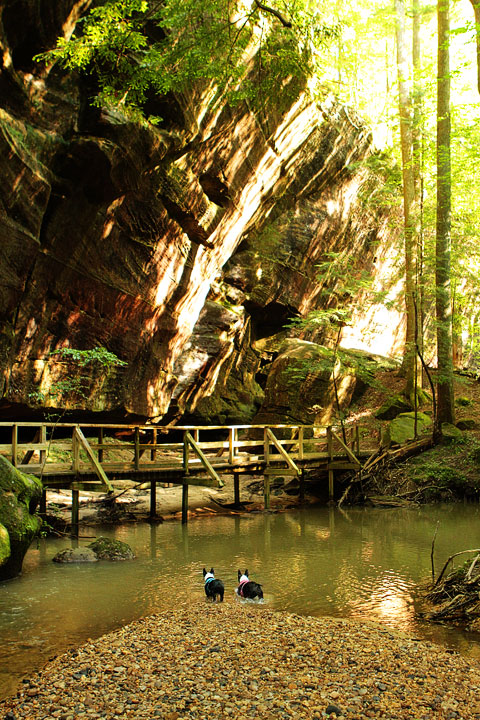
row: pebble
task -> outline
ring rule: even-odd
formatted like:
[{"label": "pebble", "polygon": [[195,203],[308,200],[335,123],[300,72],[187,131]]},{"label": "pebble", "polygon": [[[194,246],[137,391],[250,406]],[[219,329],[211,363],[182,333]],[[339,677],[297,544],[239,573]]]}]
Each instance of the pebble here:
[{"label": "pebble", "polygon": [[58,657],[22,685],[16,696],[0,701],[0,720],[44,720],[55,718],[62,720],[197,720],[246,717],[263,720],[363,720],[368,718],[395,720],[480,720],[480,663],[427,642],[419,642],[373,624],[339,619],[305,617],[272,611],[262,606],[253,608],[233,602],[207,604],[200,601],[189,607],[179,607],[142,619]]}]

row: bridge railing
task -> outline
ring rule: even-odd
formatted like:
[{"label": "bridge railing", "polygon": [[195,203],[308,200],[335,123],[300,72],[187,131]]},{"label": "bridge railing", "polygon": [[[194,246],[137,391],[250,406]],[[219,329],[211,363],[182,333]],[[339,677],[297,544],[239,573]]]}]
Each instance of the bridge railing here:
[{"label": "bridge railing", "polygon": [[361,431],[358,425],[350,427],[289,424],[214,426],[170,426],[76,423],[28,422],[0,422],[0,452],[21,470],[45,477],[89,473],[95,472],[104,484],[109,482],[102,475],[155,470],[183,469],[186,475],[199,470],[214,478],[215,470],[259,464],[274,465],[280,463],[296,474],[300,464],[325,458],[332,463],[337,455],[343,464],[361,463]]},{"label": "bridge railing", "polygon": [[[240,504],[239,476],[241,472],[263,474],[265,509],[270,507],[270,483],[272,475],[289,475],[299,478],[300,494],[304,492],[304,468],[321,467],[328,472],[329,498],[333,501],[334,470],[360,470],[363,458],[371,456],[371,443],[376,444],[371,433],[363,434],[359,427],[282,424],[219,426],[175,426],[34,422],[0,422],[0,454],[6,456],[17,469],[42,477],[43,489],[40,511],[45,516],[47,488],[70,488],[72,497],[72,533],[77,536],[79,524],[79,492],[89,490],[113,492],[112,477],[139,477],[150,483],[150,516],[156,518],[156,488],[158,482],[182,484],[182,523],[188,522],[188,485],[223,486],[222,473],[233,473],[235,503]],[[370,441],[370,448],[361,449],[361,442]]]}]

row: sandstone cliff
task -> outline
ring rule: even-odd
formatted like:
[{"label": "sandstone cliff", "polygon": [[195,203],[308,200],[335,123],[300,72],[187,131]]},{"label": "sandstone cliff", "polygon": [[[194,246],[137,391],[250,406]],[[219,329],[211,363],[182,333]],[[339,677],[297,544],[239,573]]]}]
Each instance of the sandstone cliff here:
[{"label": "sandstone cliff", "polygon": [[[85,378],[82,396],[62,399],[67,406],[108,413],[111,418],[152,417],[164,422],[190,414],[223,422],[252,419],[262,402],[262,366],[275,356],[275,342],[287,321],[326,301],[315,267],[330,251],[346,251],[365,269],[379,268],[378,282],[382,284],[381,267],[392,255],[392,241],[385,211],[371,210],[368,199],[378,185],[364,161],[373,153],[370,132],[351,112],[334,104],[314,105],[302,92],[275,117],[261,118],[245,104],[232,109],[223,101],[200,93],[158,100],[155,110],[164,120],[159,128],[150,130],[128,123],[122,117],[90,108],[91,84],[85,80],[33,62],[33,55],[53,45],[58,34],[68,34],[90,0],[6,0],[0,11],[1,72],[0,77],[0,161],[3,181],[0,193],[0,358],[2,391],[1,414],[5,418],[38,405],[56,404],[47,391],[56,379],[79,372],[48,353],[63,346],[86,349],[103,345],[128,364],[123,368]],[[375,350],[387,354],[397,348],[401,335],[398,315],[392,315],[374,332]],[[371,321],[360,311],[357,322],[371,330]]]}]

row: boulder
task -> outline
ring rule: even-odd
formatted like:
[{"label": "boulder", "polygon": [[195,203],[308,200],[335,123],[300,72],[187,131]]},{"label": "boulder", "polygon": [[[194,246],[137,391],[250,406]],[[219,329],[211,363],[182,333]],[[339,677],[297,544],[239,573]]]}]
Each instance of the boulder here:
[{"label": "boulder", "polygon": [[442,441],[446,443],[458,442],[462,442],[464,440],[464,436],[462,430],[450,423],[442,423],[441,427]]},{"label": "boulder", "polygon": [[375,414],[375,418],[382,420],[391,420],[398,416],[399,414],[411,411],[412,407],[410,403],[405,398],[400,395],[394,395],[385,402]]},{"label": "boulder", "polygon": [[[415,412],[400,413],[396,418],[391,421],[382,436],[382,447],[388,447],[392,444],[396,444],[401,445],[409,441],[415,440]],[[417,412],[417,435],[421,435],[432,422],[431,418],[426,413]]]},{"label": "boulder", "polygon": [[472,430],[476,428],[477,427],[477,423],[475,419],[471,418],[464,418],[456,423],[456,427],[460,430]]},{"label": "boulder", "polygon": [[0,580],[10,579],[21,573],[23,559],[33,539],[39,531],[42,524],[41,520],[35,512],[42,493],[42,485],[40,480],[19,471],[4,457],[0,455]]},{"label": "boulder", "polygon": [[94,551],[88,548],[82,548],[68,548],[57,553],[53,558],[53,562],[60,563],[75,563],[98,562],[98,558]]},{"label": "boulder", "polygon": [[104,537],[99,537],[94,542],[90,543],[88,547],[94,552],[99,559],[112,560],[126,560],[136,558],[135,554],[128,544],[121,541],[111,539]]},{"label": "boulder", "polygon": [[359,384],[365,382],[358,377],[359,358],[354,350],[341,350],[335,358],[333,351],[319,344],[294,338],[288,338],[280,346],[278,356],[271,364],[266,383],[264,400],[261,408],[252,422],[256,424],[310,423],[327,424],[331,422],[337,409],[334,382],[334,375],[341,412],[349,406],[354,392]]}]

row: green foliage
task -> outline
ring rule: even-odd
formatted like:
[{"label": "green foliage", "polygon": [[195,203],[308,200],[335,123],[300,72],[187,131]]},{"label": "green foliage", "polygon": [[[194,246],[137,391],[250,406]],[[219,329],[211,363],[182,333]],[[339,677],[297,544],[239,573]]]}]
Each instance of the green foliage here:
[{"label": "green foliage", "polygon": [[[87,398],[86,392],[90,376],[87,371],[93,372],[97,370],[104,373],[116,367],[122,367],[128,364],[102,346],[87,350],[82,350],[66,347],[50,352],[50,357],[58,357],[60,361],[73,368],[72,372],[58,379],[50,385],[47,392],[36,389],[29,392],[27,396],[31,403],[37,405],[44,405],[48,403],[60,404],[65,399],[70,396],[75,396],[83,399]],[[82,372],[78,372],[79,368]]]},{"label": "green foliage", "polygon": [[480,443],[475,437],[467,435],[464,442],[437,446],[408,461],[408,475],[418,486],[432,486],[431,492],[423,494],[424,500],[433,500],[445,497],[445,490],[459,497],[477,497],[480,489],[480,482],[478,470],[478,464],[480,460]]},{"label": "green foliage", "polygon": [[[165,0],[161,4],[155,0],[108,0],[78,22],[76,35],[69,39],[60,38],[55,49],[37,57],[42,62],[60,62],[65,68],[96,74],[100,90],[94,104],[120,109],[127,115],[138,120],[143,120],[143,106],[151,91],[159,95],[182,91],[199,81],[215,84],[220,90],[229,89],[231,100],[264,98],[273,95],[279,100],[279,81],[304,76],[312,66],[312,52],[335,36],[335,27],[322,23],[316,15],[308,13],[299,1],[288,3],[272,0],[268,6],[275,12],[267,12],[254,2],[250,8],[231,0]],[[256,73],[249,77],[252,68],[251,57],[258,52]],[[149,116],[149,122],[158,122],[160,118]]]},{"label": "green foliage", "polygon": [[375,363],[359,354],[338,348],[334,349],[316,345],[314,355],[304,359],[296,359],[287,367],[288,383],[294,385],[304,382],[315,374],[327,373],[329,375],[351,374],[368,385],[373,384],[375,379]]},{"label": "green foliage", "polygon": [[357,257],[346,252],[325,252],[325,260],[317,265],[318,273],[317,277],[321,288],[317,295],[319,302],[323,306],[308,313],[305,317],[294,319],[285,327],[310,331],[317,331],[321,329],[339,328],[350,323],[354,309],[353,298],[363,297],[364,303],[382,303],[388,305],[386,298],[388,291],[373,291],[373,275],[365,270],[357,271]]},{"label": "green foliage", "polygon": [[115,354],[107,350],[102,345],[89,350],[83,350],[67,347],[52,351],[49,356],[59,356],[61,359],[74,361],[80,367],[85,367],[94,364],[98,364],[106,368],[125,366],[128,364],[118,358]]},{"label": "green foliage", "polygon": [[466,475],[462,472],[448,465],[441,466],[436,463],[425,462],[417,467],[411,477],[414,482],[418,484],[424,484],[428,482],[434,483],[441,487],[456,489],[462,489],[467,483]]},{"label": "green foliage", "polygon": [[360,192],[360,196],[366,206],[375,210],[383,210],[389,212],[396,207],[400,207],[402,199],[402,178],[401,167],[390,151],[380,151],[371,155],[361,164],[369,170],[369,178],[367,182]]}]

